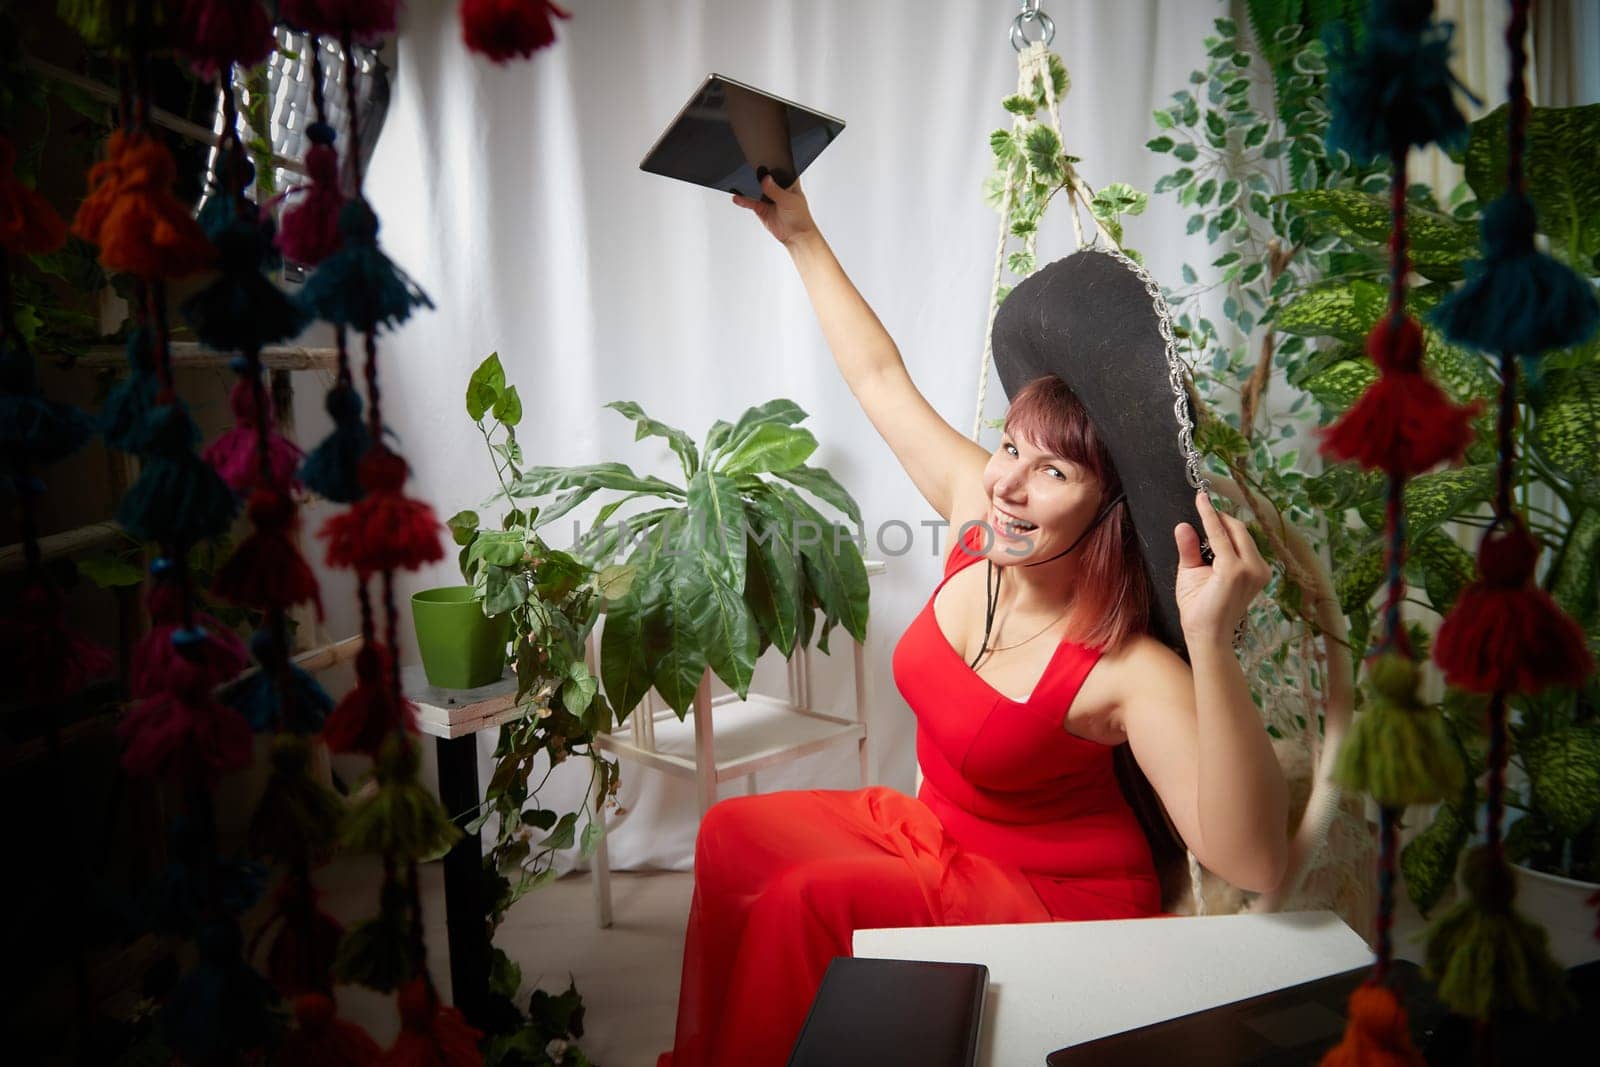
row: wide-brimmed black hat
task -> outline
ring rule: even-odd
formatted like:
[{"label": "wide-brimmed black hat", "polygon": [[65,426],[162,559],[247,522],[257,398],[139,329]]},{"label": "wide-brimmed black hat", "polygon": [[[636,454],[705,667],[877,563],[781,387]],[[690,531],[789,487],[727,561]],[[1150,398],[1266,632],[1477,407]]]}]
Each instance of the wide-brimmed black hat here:
[{"label": "wide-brimmed black hat", "polygon": [[1186,652],[1174,594],[1178,559],[1173,530],[1181,522],[1191,523],[1204,541],[1204,530],[1193,500],[1198,489],[1207,487],[1192,439],[1193,424],[1185,384],[1185,369],[1177,355],[1169,311],[1158,286],[1145,269],[1121,253],[1092,246],[1043,267],[1015,287],[999,309],[993,329],[993,359],[1008,397],[1039,376],[1058,375],[1084,404],[1118,471],[1153,591],[1151,633],[1181,653]]}]

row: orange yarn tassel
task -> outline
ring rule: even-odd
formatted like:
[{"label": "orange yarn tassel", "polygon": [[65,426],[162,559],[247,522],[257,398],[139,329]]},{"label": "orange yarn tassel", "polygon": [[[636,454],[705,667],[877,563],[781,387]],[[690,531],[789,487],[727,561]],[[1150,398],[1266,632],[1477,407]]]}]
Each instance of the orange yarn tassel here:
[{"label": "orange yarn tassel", "polygon": [[88,191],[76,214],[71,227],[72,234],[87,242],[99,246],[101,239],[101,230],[124,179],[124,160],[135,135],[117,129],[108,137],[105,158],[92,165],[88,173]]},{"label": "orange yarn tassel", "polygon": [[172,195],[171,188],[176,177],[176,164],[165,146],[152,138],[136,134],[128,136],[113,167],[108,167],[98,185],[94,170],[91,174],[91,194],[81,210],[73,231],[101,246],[101,264],[110,270],[127,272],[148,280],[172,278],[194,273],[211,264],[215,250],[186,206]]},{"label": "orange yarn tassel", "polygon": [[1349,1017],[1346,1030],[1340,1043],[1326,1053],[1320,1063],[1320,1067],[1427,1067],[1427,1062],[1412,1040],[1405,1011],[1392,989],[1369,981],[1354,990],[1349,1000]]},{"label": "orange yarn tassel", "polygon": [[37,254],[52,251],[65,243],[66,224],[45,197],[25,185],[14,176],[15,150],[9,140],[0,135],[0,247],[21,254]]}]

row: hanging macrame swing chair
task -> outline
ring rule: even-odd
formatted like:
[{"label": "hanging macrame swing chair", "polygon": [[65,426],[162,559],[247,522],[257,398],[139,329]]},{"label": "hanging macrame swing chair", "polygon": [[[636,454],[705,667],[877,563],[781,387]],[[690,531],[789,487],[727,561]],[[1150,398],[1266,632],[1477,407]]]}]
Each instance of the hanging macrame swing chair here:
[{"label": "hanging macrame swing chair", "polygon": [[[1263,533],[1284,580],[1299,585],[1317,625],[1295,624],[1274,607],[1254,612],[1238,643],[1242,666],[1252,683],[1290,786],[1292,834],[1288,872],[1276,890],[1251,897],[1203,870],[1189,852],[1187,886],[1168,891],[1167,907],[1184,915],[1330,908],[1365,937],[1372,925],[1372,838],[1359,797],[1343,793],[1332,779],[1333,764],[1354,712],[1354,673],[1345,623],[1328,568],[1311,544],[1264,499],[1223,476],[1207,473],[1192,440],[1195,406],[1162,290],[1142,265],[1123,251],[1108,220],[1092,208],[1095,194],[1075,171],[1070,155],[1040,162],[1026,151],[1005,158],[993,187],[1000,217],[972,437],[982,436],[991,370],[1010,395],[1041,373],[1060,375],[1092,414],[1121,477],[1153,589],[1152,631],[1183,653],[1174,592],[1177,557],[1171,533],[1175,520],[1201,527],[1192,502],[1197,489],[1206,488],[1228,500]],[[1031,128],[1043,122],[1061,145],[1060,99],[1071,85],[1061,61],[1049,50],[1055,25],[1034,0],[1024,0],[1009,33],[1019,64],[1018,97],[1043,104],[1035,109],[1013,108],[1012,143],[1029,143]],[[1017,226],[1020,193],[1031,182],[1056,188],[1066,199],[1077,250],[1033,271],[1039,213]],[[1263,682],[1258,667],[1288,641],[1297,653],[1274,683]],[[1007,263],[1019,264],[1027,276],[1008,292],[1002,285]]]}]

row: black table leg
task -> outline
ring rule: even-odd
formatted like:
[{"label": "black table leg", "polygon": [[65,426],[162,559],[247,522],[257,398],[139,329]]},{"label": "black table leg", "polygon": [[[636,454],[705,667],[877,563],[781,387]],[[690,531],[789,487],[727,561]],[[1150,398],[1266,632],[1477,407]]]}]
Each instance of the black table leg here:
[{"label": "black table leg", "polygon": [[441,802],[463,831],[463,836],[443,858],[448,943],[454,1004],[472,1025],[482,1027],[487,1017],[488,983],[491,965],[491,951],[482,867],[482,848],[480,834],[465,830],[479,803],[476,744],[473,734],[451,739],[436,738]]}]

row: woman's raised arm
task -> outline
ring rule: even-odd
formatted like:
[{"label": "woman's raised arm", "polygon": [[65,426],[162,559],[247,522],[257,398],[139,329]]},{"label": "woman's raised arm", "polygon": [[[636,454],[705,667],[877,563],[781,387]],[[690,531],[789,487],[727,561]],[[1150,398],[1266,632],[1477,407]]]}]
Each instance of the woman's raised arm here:
[{"label": "woman's raised arm", "polygon": [[931,406],[912,382],[895,343],[844,271],[817,228],[797,183],[787,191],[767,176],[761,186],[772,204],[735,195],[734,202],[754,212],[792,257],[842,376],[868,417],[927,501],[949,522],[962,494],[969,495],[978,484],[989,453],[954,429]]}]

